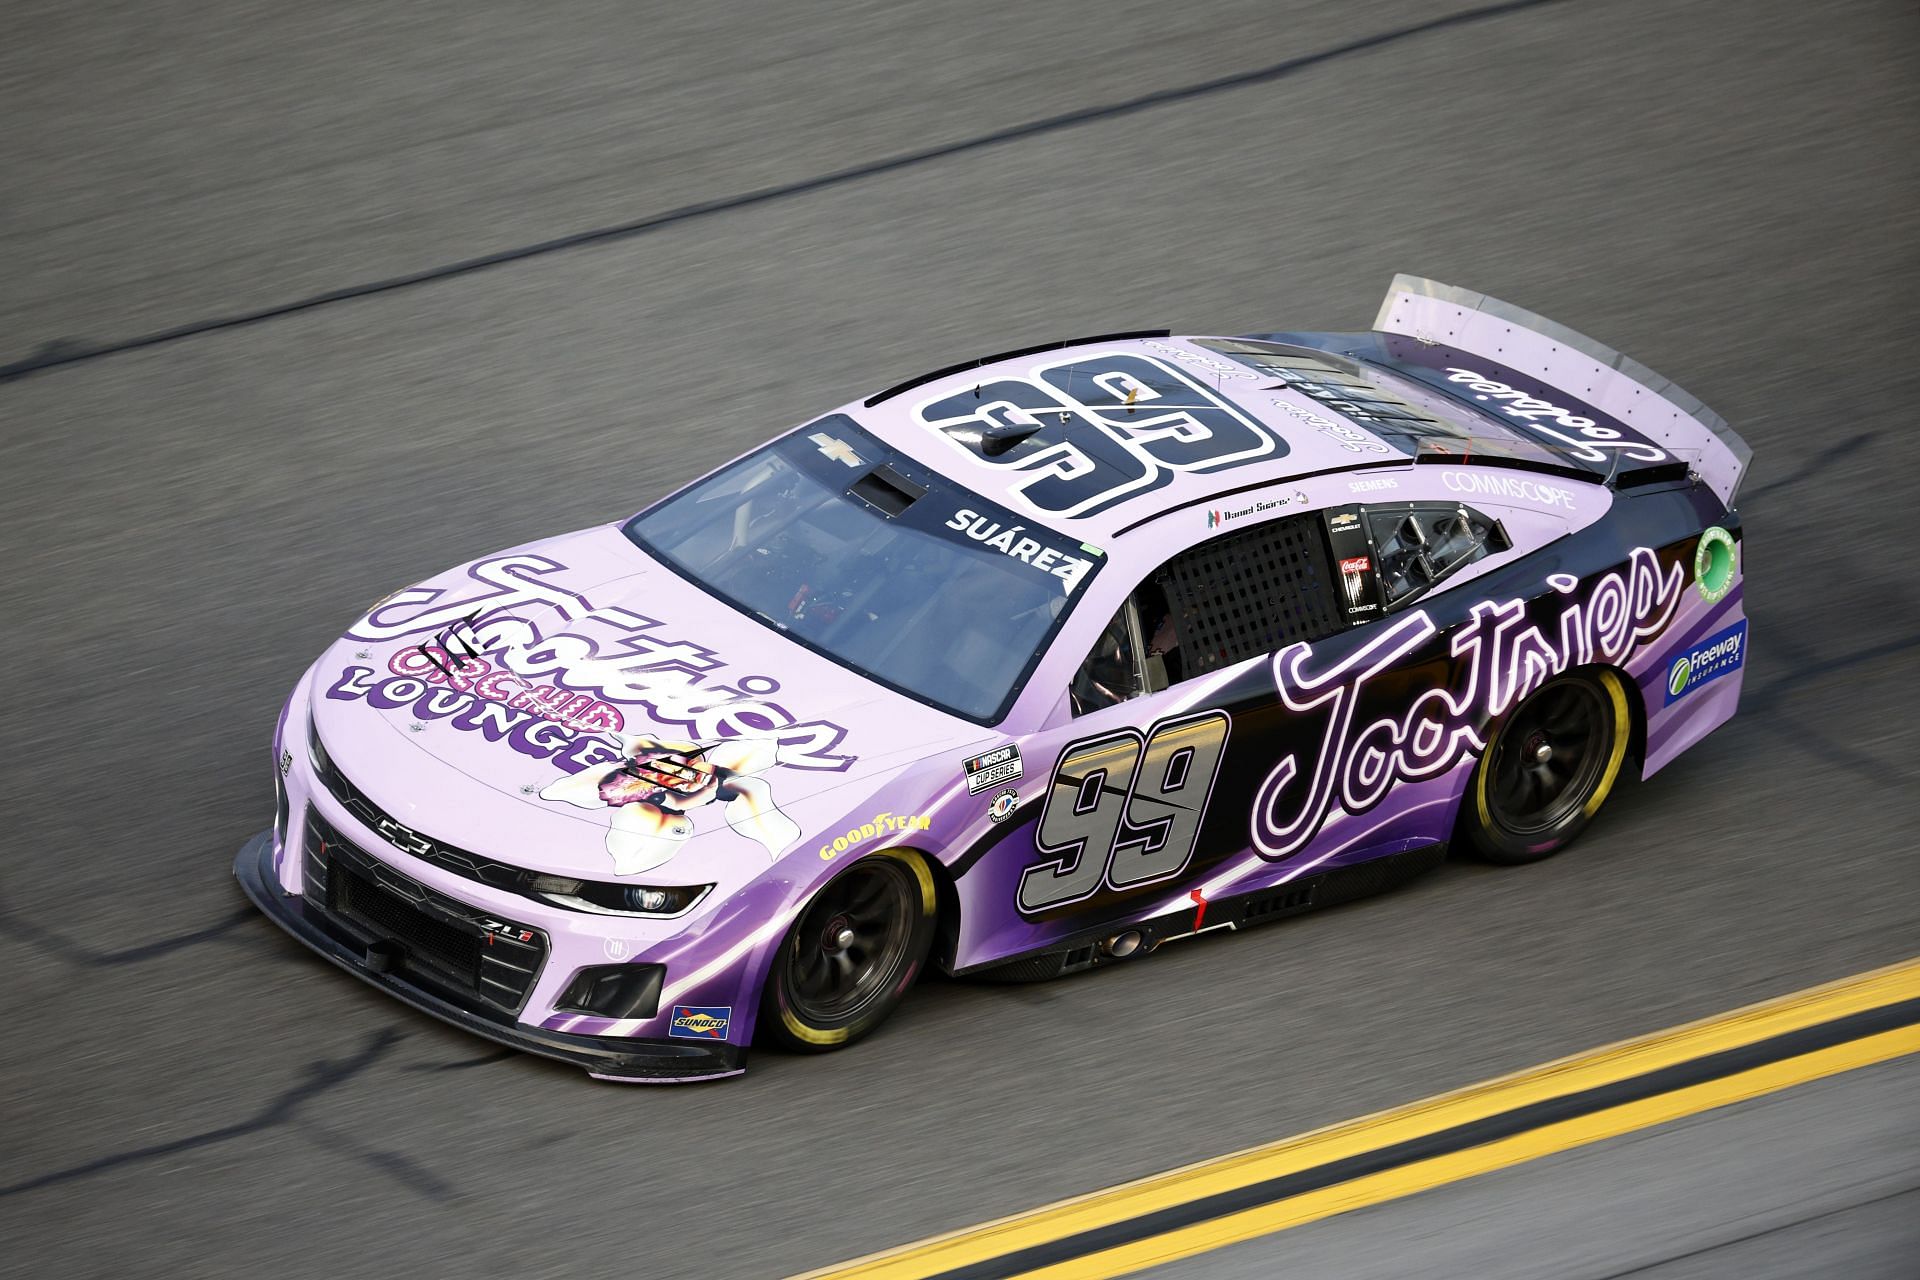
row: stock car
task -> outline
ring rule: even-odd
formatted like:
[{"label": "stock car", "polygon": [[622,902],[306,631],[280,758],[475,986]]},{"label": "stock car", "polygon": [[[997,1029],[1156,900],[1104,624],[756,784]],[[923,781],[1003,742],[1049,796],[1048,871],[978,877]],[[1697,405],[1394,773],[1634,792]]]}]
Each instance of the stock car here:
[{"label": "stock car", "polygon": [[874,1030],[930,963],[954,974],[1032,981],[1140,958],[1179,938],[1260,924],[1399,884],[1458,849],[1510,864],[1555,855],[1593,819],[1625,772],[1650,776],[1735,713],[1746,650],[1736,492],[1751,452],[1718,416],[1646,368],[1559,325],[1482,295],[1401,275],[1369,332],[1175,336],[1155,330],[1052,343],[939,370],[810,421],[624,520],[487,556],[379,601],[305,672],[274,732],[276,820],[239,852],[234,873],[260,910],[326,959],[448,1023],[616,1081],[679,1081],[740,1073],[750,1044],[836,1049]]}]

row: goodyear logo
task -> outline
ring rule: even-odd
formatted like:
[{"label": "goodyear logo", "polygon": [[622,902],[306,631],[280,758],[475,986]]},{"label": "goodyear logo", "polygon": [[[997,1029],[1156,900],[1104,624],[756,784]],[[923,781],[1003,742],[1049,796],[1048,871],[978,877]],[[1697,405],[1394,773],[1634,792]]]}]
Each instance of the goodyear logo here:
[{"label": "goodyear logo", "polygon": [[670,1037],[724,1040],[730,1022],[731,1007],[673,1006],[669,1029]]},{"label": "goodyear logo", "polygon": [[1740,669],[1744,662],[1747,620],[1738,623],[1700,641],[1675,658],[1669,668],[1665,705],[1671,705],[1689,693],[1719,677]]}]

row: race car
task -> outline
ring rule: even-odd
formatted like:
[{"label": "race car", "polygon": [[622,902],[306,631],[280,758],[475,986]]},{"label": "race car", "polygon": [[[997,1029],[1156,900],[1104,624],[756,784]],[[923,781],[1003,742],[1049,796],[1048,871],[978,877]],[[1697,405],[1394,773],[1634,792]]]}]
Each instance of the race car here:
[{"label": "race car", "polygon": [[271,920],[339,966],[452,1025],[620,1081],[688,1081],[742,1072],[750,1044],[833,1050],[874,1031],[931,963],[952,974],[1031,981],[1139,959],[1180,938],[1248,927],[1386,888],[1465,850],[1505,864],[1555,855],[1593,821],[1623,774],[1652,775],[1736,711],[1747,648],[1736,496],[1751,450],[1716,414],[1650,370],[1561,326],[1481,295],[1401,275],[1369,332],[1186,336],[1151,330],[1052,343],[941,369],[807,422],[625,520],[486,556],[379,601],[299,679],[274,731],[275,823],[240,850],[234,873]]}]

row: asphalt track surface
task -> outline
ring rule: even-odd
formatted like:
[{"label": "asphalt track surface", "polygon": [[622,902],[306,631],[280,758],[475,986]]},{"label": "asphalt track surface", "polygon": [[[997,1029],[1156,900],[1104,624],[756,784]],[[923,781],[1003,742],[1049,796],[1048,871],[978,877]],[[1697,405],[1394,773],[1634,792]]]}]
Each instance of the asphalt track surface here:
[{"label": "asphalt track surface", "polygon": [[[773,1276],[1024,1208],[1911,956],[1920,932],[1920,880],[1909,832],[1919,813],[1914,405],[1920,402],[1920,18],[1909,4],[1417,3],[502,5],[151,6],[12,0],[0,62],[0,632],[8,658],[0,829],[0,1270],[27,1275],[512,1273]],[[1753,650],[1742,717],[1653,781],[1624,791],[1573,854],[1516,872],[1458,863],[1396,895],[1041,988],[928,984],[875,1040],[818,1060],[760,1055],[741,1081],[669,1091],[611,1087],[448,1031],[311,959],[244,905],[227,874],[233,851],[270,818],[267,742],[278,701],[310,657],[372,598],[466,557],[628,512],[788,423],[939,364],[1048,338],[1158,324],[1191,331],[1364,326],[1396,269],[1458,283],[1542,312],[1644,360],[1725,414],[1757,451],[1744,500]]]},{"label": "asphalt track surface", "polygon": [[[1528,1280],[1540,1276],[1580,1276],[1600,1280],[1913,1280],[1920,1205],[1920,1060],[1909,1056],[1661,1126],[1137,1273],[1138,1280],[1270,1280],[1284,1276],[1387,1280],[1410,1276],[1472,1277],[1476,1280]],[[1689,1188],[1685,1213],[1676,1213],[1672,1201],[1676,1187]]]}]

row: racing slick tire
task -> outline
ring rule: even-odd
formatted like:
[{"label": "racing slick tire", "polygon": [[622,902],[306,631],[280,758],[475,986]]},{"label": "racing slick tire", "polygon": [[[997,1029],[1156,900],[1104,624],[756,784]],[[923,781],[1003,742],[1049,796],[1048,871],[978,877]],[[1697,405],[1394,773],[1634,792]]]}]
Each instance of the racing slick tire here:
[{"label": "racing slick tire", "polygon": [[821,888],[800,913],[777,951],[764,984],[760,1022],[776,1045],[804,1052],[822,1052],[846,1046],[870,1033],[892,1013],[923,968],[934,940],[938,897],[933,874],[921,854],[909,849],[888,849],[857,860]]},{"label": "racing slick tire", "polygon": [[1614,788],[1628,752],[1633,723],[1625,685],[1617,671],[1591,667],[1551,679],[1495,724],[1492,736],[1473,773],[1462,809],[1462,823],[1473,847],[1488,861],[1509,866],[1540,861],[1560,851],[1592,820]]}]

